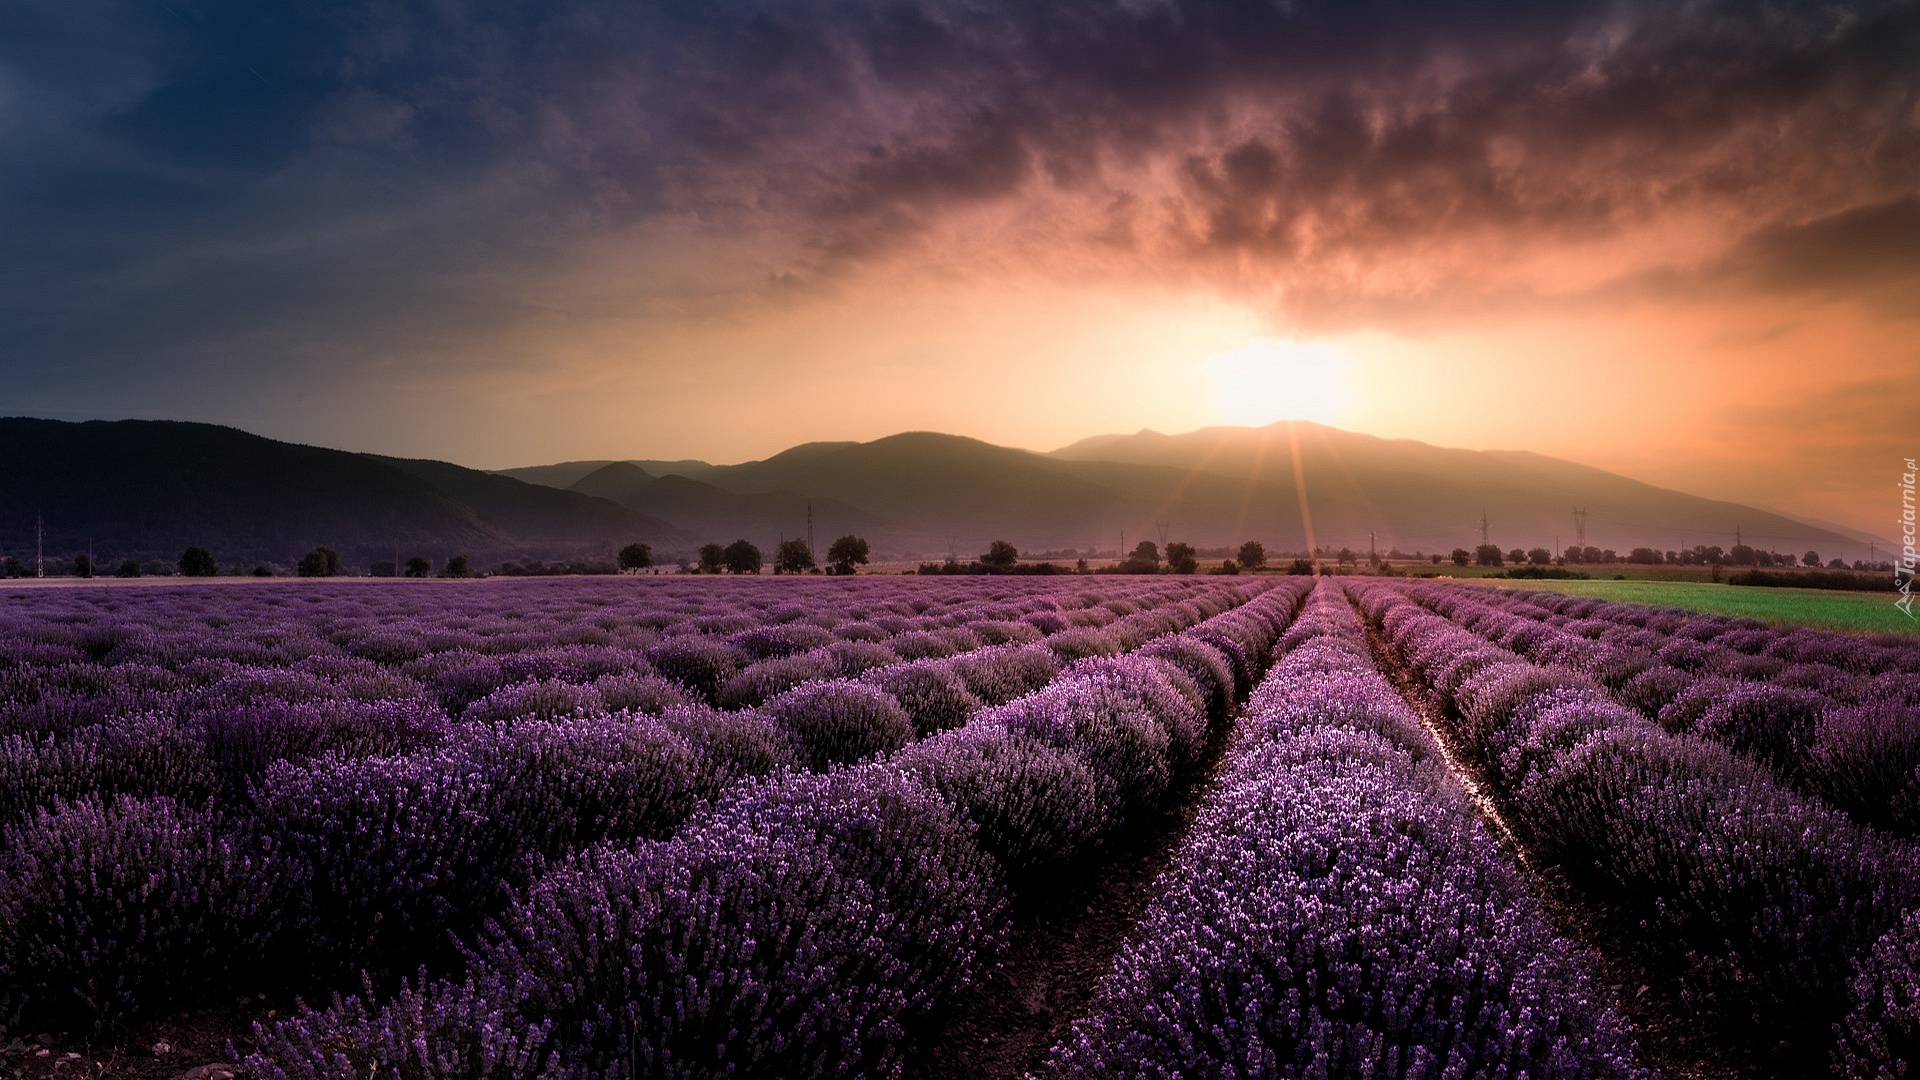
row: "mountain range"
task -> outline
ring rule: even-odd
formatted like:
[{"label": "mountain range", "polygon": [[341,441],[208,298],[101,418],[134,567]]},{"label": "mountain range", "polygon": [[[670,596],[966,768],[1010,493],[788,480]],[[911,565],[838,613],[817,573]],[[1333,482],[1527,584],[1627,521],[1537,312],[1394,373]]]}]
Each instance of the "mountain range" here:
[{"label": "mountain range", "polygon": [[1114,551],[1123,539],[1180,539],[1202,547],[1232,546],[1252,537],[1283,551],[1305,549],[1308,521],[1320,547],[1438,552],[1479,543],[1484,515],[1489,540],[1504,547],[1564,547],[1583,535],[1586,545],[1609,548],[1749,545],[1798,553],[1811,548],[1850,559],[1867,555],[1869,538],[1780,513],[1673,491],[1598,469],[1528,452],[1459,450],[1360,434],[1308,422],[1284,422],[1261,428],[1215,427],[1172,436],[1149,431],[1089,438],[1050,453],[1035,453],[950,435],[911,432],[867,442],[806,443],[764,460],[724,466],[698,461],[577,461],[503,471],[529,482],[597,495],[717,539],[802,534],[809,499],[817,544],[848,530],[865,536],[881,550],[909,557],[976,553],[997,537],[1029,549]]},{"label": "mountain range", "polygon": [[351,566],[402,556],[467,554],[483,567],[508,559],[606,558],[625,542],[645,541],[666,557],[688,556],[703,542],[746,538],[769,550],[778,539],[813,535],[818,549],[845,532],[866,537],[879,557],[971,557],[999,538],[1028,551],[1112,551],[1148,538],[1223,548],[1256,538],[1275,550],[1304,550],[1309,525],[1321,547],[1439,552],[1478,544],[1484,516],[1488,538],[1504,548],[1571,545],[1583,526],[1587,545],[1617,549],[1745,542],[1757,547],[1858,559],[1868,546],[1853,534],[1771,511],[1693,496],[1539,454],[1448,449],[1303,423],[1099,436],[1044,454],[951,435],[910,432],[868,442],[809,442],[760,461],[721,465],[691,460],[582,460],[488,473],[440,461],[386,457],[286,443],[221,426],[163,421],[61,421],[0,418],[0,555],[32,557],[36,517],[44,522],[44,549],[55,560],[92,548],[100,558],[176,559],[185,545],[204,544],[227,566],[292,562],[316,545],[334,546]]}]

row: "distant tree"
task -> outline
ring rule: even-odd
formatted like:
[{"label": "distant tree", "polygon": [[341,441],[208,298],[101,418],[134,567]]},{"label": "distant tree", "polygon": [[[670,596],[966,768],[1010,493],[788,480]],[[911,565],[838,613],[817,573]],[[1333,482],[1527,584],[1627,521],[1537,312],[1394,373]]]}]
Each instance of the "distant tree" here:
[{"label": "distant tree", "polygon": [[123,578],[135,578],[141,576],[141,567],[137,560],[128,557],[120,563],[116,571],[116,576]]},{"label": "distant tree", "polygon": [[1313,563],[1307,558],[1296,558],[1291,563],[1287,572],[1291,575],[1311,575],[1313,571]]},{"label": "distant tree", "polygon": [[1438,553],[1436,553],[1431,556],[1431,561],[1433,565],[1440,565],[1443,560],[1443,556]]},{"label": "distant tree", "polygon": [[1579,564],[1584,562],[1584,553],[1582,547],[1578,545],[1572,545],[1565,549],[1563,557],[1566,562],[1572,564]]},{"label": "distant tree", "polygon": [[1342,566],[1356,564],[1357,562],[1357,554],[1350,548],[1344,547],[1339,550],[1336,557],[1338,565]]},{"label": "distant tree", "polygon": [[1654,549],[1643,547],[1636,547],[1630,551],[1627,559],[1628,563],[1655,565],[1662,563],[1663,559],[1662,553]]},{"label": "distant tree", "polygon": [[804,539],[797,538],[783,541],[776,548],[772,570],[777,574],[795,574],[804,573],[815,568],[814,558]]},{"label": "distant tree", "polygon": [[699,572],[707,574],[717,574],[722,573],[726,565],[726,548],[717,543],[710,542],[702,546],[699,550]]},{"label": "distant tree", "polygon": [[755,545],[743,539],[738,539],[724,549],[724,559],[727,570],[734,574],[758,574],[763,566],[762,553]]},{"label": "distant tree", "polygon": [[1463,567],[1467,566],[1473,557],[1473,553],[1468,552],[1465,548],[1455,548],[1451,554],[1451,560],[1456,566]]},{"label": "distant tree", "polygon": [[208,577],[217,575],[217,563],[209,550],[201,546],[191,546],[185,550],[179,562],[179,568],[183,575],[193,577]]},{"label": "distant tree", "polygon": [[398,576],[398,568],[394,562],[385,560],[372,562],[369,566],[369,576],[377,578],[392,578]]},{"label": "distant tree", "polygon": [[854,574],[856,565],[866,565],[870,560],[870,548],[867,541],[855,535],[845,535],[834,541],[828,549],[827,557],[831,573],[846,576]]},{"label": "distant tree", "polygon": [[432,570],[431,561],[422,556],[416,555],[408,559],[405,565],[405,576],[409,578],[427,578],[431,576]]},{"label": "distant tree", "polygon": [[1806,567],[1811,567],[1818,568],[1821,564],[1821,559],[1817,551],[1813,550],[1808,550],[1801,558],[1802,565]]},{"label": "distant tree", "polygon": [[1523,564],[1526,560],[1526,553],[1523,549],[1515,548],[1506,553],[1506,558],[1510,561],[1516,564]]},{"label": "distant tree", "polygon": [[1154,542],[1143,540],[1118,564],[1118,570],[1123,573],[1142,574],[1158,573],[1161,553]]},{"label": "distant tree", "polygon": [[467,578],[473,574],[469,557],[465,555],[457,555],[448,559],[443,570],[443,576],[450,578]]},{"label": "distant tree", "polygon": [[652,567],[654,563],[651,546],[644,543],[631,543],[620,550],[618,554],[618,564],[624,570],[636,571]]},{"label": "distant tree", "polygon": [[1003,540],[996,540],[991,543],[987,552],[980,557],[980,562],[986,566],[1001,569],[1009,569],[1017,564],[1019,556],[1017,548],[1012,544]]},{"label": "distant tree", "polygon": [[1243,543],[1239,550],[1237,560],[1241,568],[1251,570],[1263,568],[1266,563],[1266,554],[1263,543],[1256,540],[1250,540]]},{"label": "distant tree", "polygon": [[74,563],[74,574],[79,577],[90,578],[94,576],[95,570],[93,560],[90,555],[83,554],[76,557]]},{"label": "distant tree", "polygon": [[341,564],[339,556],[332,548],[321,545],[301,558],[298,567],[298,574],[302,577],[330,577],[340,574]]},{"label": "distant tree", "polygon": [[1476,547],[1474,554],[1475,563],[1480,566],[1497,567],[1503,564],[1503,554],[1496,544],[1483,544]]},{"label": "distant tree", "polygon": [[256,577],[272,577],[274,573],[273,569],[266,564],[257,564],[252,571],[252,575]]},{"label": "distant tree", "polygon": [[1755,549],[1748,545],[1741,543],[1733,546],[1728,553],[1728,562],[1734,565],[1747,566],[1755,565],[1757,558]]},{"label": "distant tree", "polygon": [[1846,569],[1845,561],[1837,557],[1830,560],[1827,564],[1828,568],[1833,569]]},{"label": "distant tree", "polygon": [[1234,559],[1223,560],[1219,566],[1208,572],[1214,575],[1238,575],[1241,571],[1241,567]]},{"label": "distant tree", "polygon": [[1177,574],[1193,574],[1197,569],[1197,559],[1195,550],[1190,544],[1175,541],[1167,544],[1166,559],[1169,570]]},{"label": "distant tree", "polygon": [[1526,551],[1526,560],[1530,565],[1545,566],[1550,564],[1553,557],[1550,551],[1540,546]]}]

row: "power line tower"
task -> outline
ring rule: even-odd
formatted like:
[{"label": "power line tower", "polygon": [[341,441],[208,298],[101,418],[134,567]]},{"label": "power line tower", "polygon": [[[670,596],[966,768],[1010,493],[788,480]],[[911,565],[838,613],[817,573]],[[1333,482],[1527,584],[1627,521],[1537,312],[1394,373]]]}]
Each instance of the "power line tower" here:
[{"label": "power line tower", "polygon": [[1161,546],[1165,547],[1170,530],[1170,521],[1164,520],[1156,521],[1156,528],[1160,538]]},{"label": "power line tower", "polygon": [[1490,543],[1489,536],[1489,525],[1486,512],[1483,508],[1483,513],[1481,523],[1481,546],[1486,546]]},{"label": "power line tower", "polygon": [[1576,530],[1576,545],[1582,547],[1586,545],[1585,525],[1588,512],[1583,508],[1576,508],[1573,513]]}]

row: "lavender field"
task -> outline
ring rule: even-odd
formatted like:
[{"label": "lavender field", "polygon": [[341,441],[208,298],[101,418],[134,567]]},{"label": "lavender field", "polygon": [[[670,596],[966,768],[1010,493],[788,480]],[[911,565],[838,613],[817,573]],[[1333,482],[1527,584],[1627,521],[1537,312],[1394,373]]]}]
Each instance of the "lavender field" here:
[{"label": "lavender field", "polygon": [[[912,1077],[1547,1077],[1909,1075],[1920,1054],[1920,645],[1549,594],[1363,577],[610,579],[42,591],[8,596],[0,613],[0,1023],[7,1067],[35,1076],[176,1076],[200,1066],[261,1078]],[[1038,969],[1061,1005],[1033,1009]]]}]

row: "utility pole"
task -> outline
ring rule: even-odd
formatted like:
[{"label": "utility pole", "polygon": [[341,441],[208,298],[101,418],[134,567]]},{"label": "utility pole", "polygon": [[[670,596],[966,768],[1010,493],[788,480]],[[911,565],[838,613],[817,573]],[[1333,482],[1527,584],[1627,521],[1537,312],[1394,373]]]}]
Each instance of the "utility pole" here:
[{"label": "utility pole", "polygon": [[1588,512],[1583,508],[1576,508],[1573,513],[1576,529],[1576,545],[1584,547],[1586,543],[1585,524]]},{"label": "utility pole", "polygon": [[1485,546],[1490,543],[1489,536],[1489,526],[1486,512],[1483,508],[1483,513],[1481,523],[1481,546]]},{"label": "utility pole", "polygon": [[88,545],[88,553],[87,572],[86,577],[90,579],[94,576],[94,558],[92,539],[89,536]]},{"label": "utility pole", "polygon": [[42,516],[37,512],[36,517],[36,578],[44,578],[44,521]]},{"label": "utility pole", "polygon": [[1741,546],[1743,542],[1742,539],[1742,534],[1740,528],[1736,525],[1736,533],[1735,546]]},{"label": "utility pole", "polygon": [[1369,552],[1370,564],[1377,567],[1378,561],[1377,549],[1375,539],[1375,531],[1369,530]]},{"label": "utility pole", "polygon": [[809,553],[814,552],[814,536],[812,504],[810,499],[807,504],[807,544]]}]

